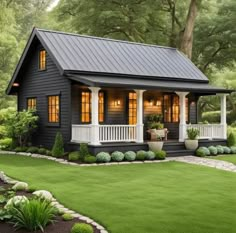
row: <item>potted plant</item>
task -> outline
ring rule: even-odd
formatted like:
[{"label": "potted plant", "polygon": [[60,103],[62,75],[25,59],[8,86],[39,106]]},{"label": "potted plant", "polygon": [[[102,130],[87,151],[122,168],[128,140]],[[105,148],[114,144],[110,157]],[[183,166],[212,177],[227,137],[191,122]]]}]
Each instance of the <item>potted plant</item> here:
[{"label": "potted plant", "polygon": [[185,141],[185,145],[186,149],[191,150],[196,150],[198,147],[198,141],[197,137],[199,136],[199,130],[195,128],[188,128],[186,132],[187,132],[187,134],[188,138]]},{"label": "potted plant", "polygon": [[162,150],[163,144],[162,137],[161,139],[160,135],[157,134],[156,136],[156,140],[154,141],[148,141],[147,143],[149,147],[149,151],[150,150],[155,152],[156,151]]}]

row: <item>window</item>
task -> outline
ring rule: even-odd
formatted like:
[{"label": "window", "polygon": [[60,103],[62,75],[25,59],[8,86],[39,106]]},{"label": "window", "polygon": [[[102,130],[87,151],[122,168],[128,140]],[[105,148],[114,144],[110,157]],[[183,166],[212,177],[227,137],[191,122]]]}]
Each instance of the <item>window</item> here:
[{"label": "window", "polygon": [[190,121],[189,120],[189,109],[188,105],[189,103],[188,98],[185,98],[185,114],[186,122]]},{"label": "window", "polygon": [[171,95],[164,95],[164,122],[171,122]]},{"label": "window", "polygon": [[91,114],[91,96],[90,92],[86,91],[87,92],[83,91],[81,94],[81,122],[85,123],[89,123],[90,122]]},{"label": "window", "polygon": [[36,98],[28,98],[27,101],[27,108],[28,110],[32,109],[36,109]]},{"label": "window", "polygon": [[48,96],[48,122],[51,123],[59,123],[60,121],[60,97],[55,95],[56,96]]},{"label": "window", "polygon": [[137,97],[136,93],[130,92],[129,95],[129,102],[128,123],[131,125],[133,125],[137,123]]},{"label": "window", "polygon": [[45,70],[46,68],[46,51],[44,50],[40,50],[39,55],[39,70]]},{"label": "window", "polygon": [[172,122],[179,122],[179,97],[175,95],[174,94],[172,101]]},{"label": "window", "polygon": [[157,114],[161,114],[161,116],[163,111],[162,108],[162,96],[159,96],[157,99],[156,104],[156,108],[157,108],[156,112]]},{"label": "window", "polygon": [[104,122],[104,92],[99,92],[99,114],[98,112],[99,116],[99,121],[100,123]]}]

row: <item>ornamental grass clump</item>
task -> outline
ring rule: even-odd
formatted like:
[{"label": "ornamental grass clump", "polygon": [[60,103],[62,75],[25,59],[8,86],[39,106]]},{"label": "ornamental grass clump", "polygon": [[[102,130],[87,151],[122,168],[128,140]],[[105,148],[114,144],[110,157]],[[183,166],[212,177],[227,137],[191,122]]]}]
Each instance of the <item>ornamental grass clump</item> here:
[{"label": "ornamental grass clump", "polygon": [[52,156],[55,157],[62,157],[64,154],[64,146],[62,134],[59,131],[56,135],[56,136],[54,144],[52,151]]},{"label": "ornamental grass clump", "polygon": [[120,162],[121,161],[124,159],[124,154],[123,153],[119,151],[116,151],[112,153],[111,156],[112,161]]},{"label": "ornamental grass clump", "polygon": [[106,152],[101,152],[96,155],[97,162],[105,163],[110,162],[111,158],[110,154]]},{"label": "ornamental grass clump", "polygon": [[191,140],[196,140],[199,135],[199,133],[200,133],[198,129],[194,128],[188,128],[187,131],[188,139]]},{"label": "ornamental grass clump", "polygon": [[156,157],[154,152],[152,151],[147,151],[145,155],[145,159],[150,160],[154,160],[155,158]]},{"label": "ornamental grass clump", "polygon": [[146,151],[142,150],[141,150],[137,152],[136,156],[136,160],[142,161],[145,160],[146,155]]},{"label": "ornamental grass clump", "polygon": [[211,155],[217,155],[218,152],[216,147],[212,146],[211,146],[207,148],[209,149],[207,150],[209,150]]},{"label": "ornamental grass clump", "polygon": [[125,155],[125,160],[130,161],[134,161],[136,158],[136,153],[133,151],[127,151],[126,153],[125,151],[124,157]]},{"label": "ornamental grass clump", "polygon": [[92,233],[94,232],[92,226],[88,224],[84,223],[75,223],[72,228],[71,231],[71,233]]}]

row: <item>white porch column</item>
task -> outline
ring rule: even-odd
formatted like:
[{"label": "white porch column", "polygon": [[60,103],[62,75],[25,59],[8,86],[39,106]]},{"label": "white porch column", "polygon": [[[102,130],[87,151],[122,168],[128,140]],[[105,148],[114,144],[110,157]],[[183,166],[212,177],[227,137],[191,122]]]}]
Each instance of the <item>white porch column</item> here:
[{"label": "white porch column", "polygon": [[91,91],[91,123],[90,140],[90,144],[93,145],[98,145],[100,144],[99,139],[99,126],[98,115],[98,111],[99,95],[98,95],[100,88],[98,87],[89,87],[89,88]]},{"label": "white porch column", "polygon": [[185,102],[186,94],[187,96],[188,92],[176,92],[176,93],[179,97],[179,102],[180,114],[179,131],[179,140],[180,142],[184,142],[184,141],[186,137],[186,119],[185,108],[186,110]]},{"label": "white porch column", "polygon": [[136,133],[136,142],[141,143],[144,141],[143,128],[144,124],[143,123],[143,92],[146,90],[135,90],[135,91],[137,95],[137,116]]},{"label": "white porch column", "polygon": [[227,114],[226,103],[226,98],[227,94],[219,94],[219,95],[221,98],[221,125],[223,129],[222,135],[223,137],[223,139],[227,139],[227,123],[226,118]]}]

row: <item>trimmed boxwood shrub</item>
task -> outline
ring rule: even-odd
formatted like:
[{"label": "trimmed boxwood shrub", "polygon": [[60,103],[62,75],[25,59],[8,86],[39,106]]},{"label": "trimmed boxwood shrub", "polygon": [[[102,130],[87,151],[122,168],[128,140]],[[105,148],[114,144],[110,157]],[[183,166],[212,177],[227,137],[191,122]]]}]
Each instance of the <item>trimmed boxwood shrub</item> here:
[{"label": "trimmed boxwood shrub", "polygon": [[221,145],[217,145],[216,147],[218,154],[223,154],[224,153],[224,149]]},{"label": "trimmed boxwood shrub", "polygon": [[231,148],[230,146],[231,152],[232,154],[236,154],[236,146],[232,146]]},{"label": "trimmed boxwood shrub", "polygon": [[88,224],[84,223],[75,223],[72,228],[71,231],[71,233],[92,233],[94,232],[92,226]]},{"label": "trimmed boxwood shrub", "polygon": [[124,158],[124,154],[123,153],[119,151],[116,151],[111,154],[111,159],[114,161],[119,162],[123,160]]},{"label": "trimmed boxwood shrub", "polygon": [[97,160],[95,156],[89,155],[88,155],[84,158],[84,162],[87,163],[96,163]]},{"label": "trimmed boxwood shrub", "polygon": [[46,151],[48,151],[44,148],[39,148],[38,151],[39,154],[46,155]]},{"label": "trimmed boxwood shrub", "polygon": [[230,147],[235,146],[236,145],[236,141],[235,136],[233,132],[232,132],[228,135],[227,142],[227,146]]},{"label": "trimmed boxwood shrub", "polygon": [[147,151],[145,157],[145,159],[150,160],[154,160],[156,156],[154,152],[152,151]]},{"label": "trimmed boxwood shrub", "polygon": [[79,160],[80,153],[77,151],[73,151],[75,152],[70,152],[68,156],[68,160],[70,161],[74,161]]},{"label": "trimmed boxwood shrub", "polygon": [[211,155],[217,155],[218,152],[216,147],[212,146],[208,147],[209,150]]},{"label": "trimmed boxwood shrub", "polygon": [[136,158],[136,153],[133,151],[127,151],[127,153],[126,151],[124,155],[126,160],[129,161],[134,161]]},{"label": "trimmed boxwood shrub", "polygon": [[50,150],[46,150],[46,155],[48,156],[52,156],[52,152]]},{"label": "trimmed boxwood shrub", "polygon": [[145,160],[146,155],[146,151],[142,150],[141,150],[137,152],[136,156],[136,160],[140,160],[141,161]]},{"label": "trimmed boxwood shrub", "polygon": [[106,152],[101,152],[96,155],[97,162],[100,162],[105,163],[110,162],[111,158],[110,154]]},{"label": "trimmed boxwood shrub", "polygon": [[15,152],[25,152],[29,149],[28,148],[23,146],[24,147],[17,147],[15,148]]},{"label": "trimmed boxwood shrub", "polygon": [[166,157],[166,151],[162,150],[158,150],[160,151],[156,151],[155,154],[156,159],[160,160],[164,160]]},{"label": "trimmed boxwood shrub", "polygon": [[224,151],[225,154],[230,154],[231,153],[231,149],[229,147],[225,146],[223,147]]},{"label": "trimmed boxwood shrub", "polygon": [[64,154],[64,146],[62,134],[59,131],[56,135],[56,136],[54,144],[52,151],[52,156],[55,157],[62,157]]},{"label": "trimmed boxwood shrub", "polygon": [[209,156],[210,154],[210,152],[208,148],[206,147],[201,147],[205,152],[205,156]]},{"label": "trimmed boxwood shrub", "polygon": [[38,153],[39,149],[38,147],[29,147],[27,150],[28,153]]},{"label": "trimmed boxwood shrub", "polygon": [[196,151],[196,155],[199,157],[205,157],[206,156],[205,151],[202,147],[198,148]]}]

